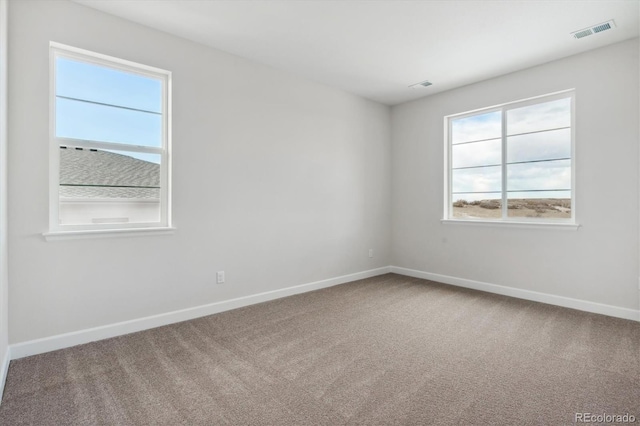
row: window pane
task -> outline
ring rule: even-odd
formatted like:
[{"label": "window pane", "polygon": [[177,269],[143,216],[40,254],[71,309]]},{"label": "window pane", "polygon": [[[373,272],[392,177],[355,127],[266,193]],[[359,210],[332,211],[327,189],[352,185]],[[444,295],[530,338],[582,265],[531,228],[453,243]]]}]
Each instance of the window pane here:
[{"label": "window pane", "polygon": [[491,167],[484,167],[468,169],[452,170],[452,199],[457,199],[457,193],[478,193],[495,192],[500,193],[501,189],[501,166],[495,166]]},{"label": "window pane", "polygon": [[571,218],[571,191],[543,191],[539,192],[508,192],[508,217],[545,218]]},{"label": "window pane", "polygon": [[523,133],[571,126],[570,105],[570,97],[562,99],[541,103],[519,108],[511,109],[506,112],[507,128],[507,135],[515,135]]},{"label": "window pane", "polygon": [[502,163],[501,142],[501,138],[488,141],[462,144],[452,146],[452,168],[486,165],[498,165]]},{"label": "window pane", "polygon": [[453,144],[465,142],[474,141],[497,138],[501,137],[501,111],[495,111],[488,113],[480,114],[468,117],[452,120],[451,125],[452,136],[451,140]]},{"label": "window pane", "polygon": [[452,214],[454,218],[500,218],[502,203],[500,194],[490,193],[462,193],[453,195],[453,203]]},{"label": "window pane", "polygon": [[507,162],[509,163],[526,161],[571,158],[571,129],[562,129],[560,130],[548,131],[517,136],[512,136],[507,138]]},{"label": "window pane", "polygon": [[161,80],[143,76],[84,62],[59,57],[56,61],[56,95],[137,109],[152,111],[158,113],[162,113],[162,84]]},{"label": "window pane", "polygon": [[[156,222],[160,221],[160,168],[161,156],[154,154],[143,154],[124,152],[68,148],[60,148],[60,218],[61,224]],[[134,157],[144,155],[147,161]]]},{"label": "window pane", "polygon": [[56,137],[62,137],[96,141],[122,143],[144,146],[161,147],[162,143],[162,119],[161,115],[135,111],[114,107],[100,105],[58,98],[56,102]]},{"label": "window pane", "polygon": [[518,191],[522,192],[529,191],[529,192],[543,190],[571,190],[571,160],[556,160],[552,161],[507,165],[507,188],[509,193]]}]

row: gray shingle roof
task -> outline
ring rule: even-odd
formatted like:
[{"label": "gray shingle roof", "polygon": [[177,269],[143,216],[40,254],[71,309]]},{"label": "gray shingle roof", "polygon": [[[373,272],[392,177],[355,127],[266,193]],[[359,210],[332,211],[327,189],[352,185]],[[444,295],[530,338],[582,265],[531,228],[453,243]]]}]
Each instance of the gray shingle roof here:
[{"label": "gray shingle roof", "polygon": [[138,199],[159,199],[160,175],[160,165],[124,155],[106,151],[98,150],[81,149],[72,147],[60,147],[60,196],[64,198],[82,199],[91,198]]}]

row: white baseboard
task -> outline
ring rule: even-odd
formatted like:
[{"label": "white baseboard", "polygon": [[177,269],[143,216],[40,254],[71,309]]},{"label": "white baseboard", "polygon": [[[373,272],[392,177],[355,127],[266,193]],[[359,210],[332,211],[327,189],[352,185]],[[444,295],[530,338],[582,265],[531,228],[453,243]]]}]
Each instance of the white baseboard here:
[{"label": "white baseboard", "polygon": [[631,320],[640,321],[640,311],[636,310],[609,305],[588,301],[550,294],[487,283],[478,281],[443,275],[394,266],[390,266],[391,272],[402,275],[425,279],[438,282],[512,297],[554,305]]},{"label": "white baseboard", "polygon": [[5,386],[8,373],[9,365],[11,358],[11,352],[10,347],[7,347],[2,363],[0,366],[0,403],[2,399]]},{"label": "white baseboard", "polygon": [[185,309],[127,321],[10,345],[0,370],[0,397],[10,360],[52,351],[104,339],[180,322],[284,297],[384,274],[390,272],[467,288],[590,312],[621,318],[640,321],[640,311],[544,293],[520,289],[433,273],[394,266],[389,266],[286,288]]},{"label": "white baseboard", "polygon": [[271,300],[324,288],[353,281],[384,274],[390,272],[390,266],[375,269],[272,291],[247,296],[147,317],[107,325],[53,336],[10,345],[10,351],[11,359],[18,359],[24,357],[43,353],[140,331],[171,324],[201,317]]}]

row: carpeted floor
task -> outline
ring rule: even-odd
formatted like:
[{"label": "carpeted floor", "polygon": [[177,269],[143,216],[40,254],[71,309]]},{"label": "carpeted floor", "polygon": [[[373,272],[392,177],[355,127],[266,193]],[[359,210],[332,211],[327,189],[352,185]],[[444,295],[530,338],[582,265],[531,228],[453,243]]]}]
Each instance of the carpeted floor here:
[{"label": "carpeted floor", "polygon": [[438,424],[482,425],[573,424],[576,413],[635,415],[640,424],[640,323],[453,287],[423,280],[390,274],[168,326],[10,362],[4,399],[0,407],[0,425],[273,425]]}]

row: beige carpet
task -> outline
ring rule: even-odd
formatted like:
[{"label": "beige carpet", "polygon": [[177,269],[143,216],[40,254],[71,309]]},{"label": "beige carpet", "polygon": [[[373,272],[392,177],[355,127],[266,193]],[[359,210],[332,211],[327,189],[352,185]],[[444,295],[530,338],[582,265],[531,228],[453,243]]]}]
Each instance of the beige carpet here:
[{"label": "beige carpet", "polygon": [[443,285],[423,280],[390,274],[169,326],[27,358],[11,362],[5,394],[0,410],[0,425],[249,425],[438,424],[482,425],[573,424],[576,411],[597,414],[633,414],[640,424],[640,323],[628,321]]}]

